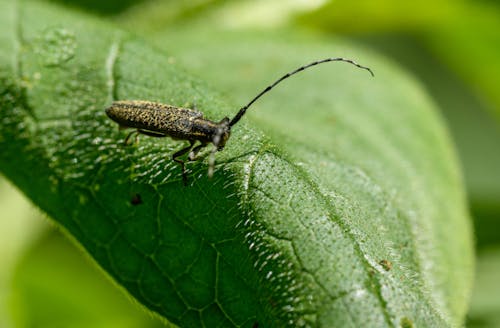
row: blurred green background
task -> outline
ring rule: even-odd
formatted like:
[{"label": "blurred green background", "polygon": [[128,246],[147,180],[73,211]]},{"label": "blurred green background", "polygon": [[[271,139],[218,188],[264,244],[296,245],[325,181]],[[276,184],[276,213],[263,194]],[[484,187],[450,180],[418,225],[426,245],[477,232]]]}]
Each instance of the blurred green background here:
[{"label": "blurred green background", "polygon": [[[201,26],[205,29],[252,30],[279,30],[284,33],[302,30],[324,35],[340,35],[366,48],[380,53],[403,66],[423,84],[442,111],[461,160],[476,237],[477,266],[474,290],[467,322],[467,327],[500,327],[500,20],[500,3],[494,0],[471,1],[459,0],[423,0],[409,3],[391,0],[345,2],[312,0],[239,1],[217,0],[170,1],[150,0],[135,1],[63,0],[37,0],[52,2],[96,15],[138,35],[159,47],[177,27]],[[163,323],[145,312],[121,291],[72,243],[65,237],[6,180],[0,176],[0,254],[0,327],[164,327]],[[181,48],[196,48],[196,44],[183,44]],[[169,52],[176,48],[169,45]]]}]

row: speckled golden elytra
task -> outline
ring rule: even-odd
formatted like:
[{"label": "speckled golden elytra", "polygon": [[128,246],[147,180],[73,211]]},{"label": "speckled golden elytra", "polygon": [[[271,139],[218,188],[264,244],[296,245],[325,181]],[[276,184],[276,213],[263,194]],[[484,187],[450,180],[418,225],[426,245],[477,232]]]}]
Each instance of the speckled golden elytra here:
[{"label": "speckled golden elytra", "polygon": [[[346,62],[368,71],[373,76],[371,69],[346,58],[327,58],[300,67],[286,74],[264,89],[246,105],[240,109],[232,119],[225,117],[218,122],[209,120],[203,117],[203,113],[194,109],[184,108],[154,102],[139,100],[125,100],[115,101],[105,110],[108,117],[119,124],[120,128],[134,128],[135,130],[128,134],[125,140],[125,145],[133,134],[142,134],[154,137],[170,137],[177,140],[185,140],[189,142],[189,146],[181,149],[172,155],[172,159],[181,165],[183,181],[187,185],[187,175],[185,167],[185,162],[179,158],[189,152],[188,159],[194,162],[199,151],[209,144],[214,144],[209,160],[208,177],[213,176],[215,157],[215,152],[222,150],[230,136],[231,128],[242,118],[246,111],[254,102],[281,82],[291,76],[312,66],[328,62],[339,61]],[[196,141],[200,143],[195,146]]]}]

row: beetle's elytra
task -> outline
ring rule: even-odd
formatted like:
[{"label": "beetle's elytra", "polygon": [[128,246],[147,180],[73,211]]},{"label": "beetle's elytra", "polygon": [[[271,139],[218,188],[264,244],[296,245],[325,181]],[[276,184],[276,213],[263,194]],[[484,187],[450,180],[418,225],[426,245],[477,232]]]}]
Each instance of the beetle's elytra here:
[{"label": "beetle's elytra", "polygon": [[[126,145],[133,134],[142,134],[154,137],[170,137],[176,140],[185,140],[189,142],[189,146],[181,149],[172,155],[172,159],[181,165],[184,184],[187,184],[187,176],[185,168],[185,162],[179,158],[189,152],[188,159],[192,161],[196,159],[198,152],[209,144],[214,144],[209,161],[209,178],[213,173],[215,152],[223,149],[230,136],[231,129],[243,116],[248,108],[258,99],[282,81],[293,75],[310,67],[323,63],[337,61],[347,62],[359,68],[367,70],[373,77],[373,73],[370,68],[360,65],[351,60],[343,58],[327,58],[300,67],[286,74],[263,90],[246,105],[240,109],[232,119],[226,117],[217,122],[204,118],[202,112],[187,108],[182,108],[154,102],[138,100],[127,100],[115,101],[105,110],[108,117],[119,124],[120,128],[132,128],[136,129],[125,138]],[[196,142],[200,143],[195,147]]]}]

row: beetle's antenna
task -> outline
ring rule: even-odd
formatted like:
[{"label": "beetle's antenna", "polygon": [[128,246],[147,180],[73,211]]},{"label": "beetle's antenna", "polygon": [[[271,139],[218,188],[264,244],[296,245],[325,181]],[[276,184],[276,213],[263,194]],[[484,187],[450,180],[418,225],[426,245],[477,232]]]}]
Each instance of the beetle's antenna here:
[{"label": "beetle's antenna", "polygon": [[286,74],[270,85],[262,91],[245,106],[241,108],[235,116],[229,123],[229,127],[231,127],[237,123],[243,116],[248,108],[257,100],[266,93],[268,92],[278,84],[289,77],[310,67],[327,62],[340,61],[349,63],[359,68],[369,71],[372,76],[374,75],[371,69],[367,67],[361,65],[352,60],[344,58],[329,58],[313,62],[304,66],[302,66],[295,70]]}]

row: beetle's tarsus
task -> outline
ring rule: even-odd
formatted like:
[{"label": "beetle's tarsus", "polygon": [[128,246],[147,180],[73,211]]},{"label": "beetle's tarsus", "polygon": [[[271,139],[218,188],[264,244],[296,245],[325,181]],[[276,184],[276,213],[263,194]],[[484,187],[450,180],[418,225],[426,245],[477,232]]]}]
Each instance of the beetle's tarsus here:
[{"label": "beetle's tarsus", "polygon": [[187,181],[188,183],[187,177],[187,173],[185,167],[185,162],[179,158],[191,150],[195,142],[190,140],[190,145],[178,151],[172,155],[172,160],[173,160],[181,165],[183,181],[184,185],[187,186]]}]

